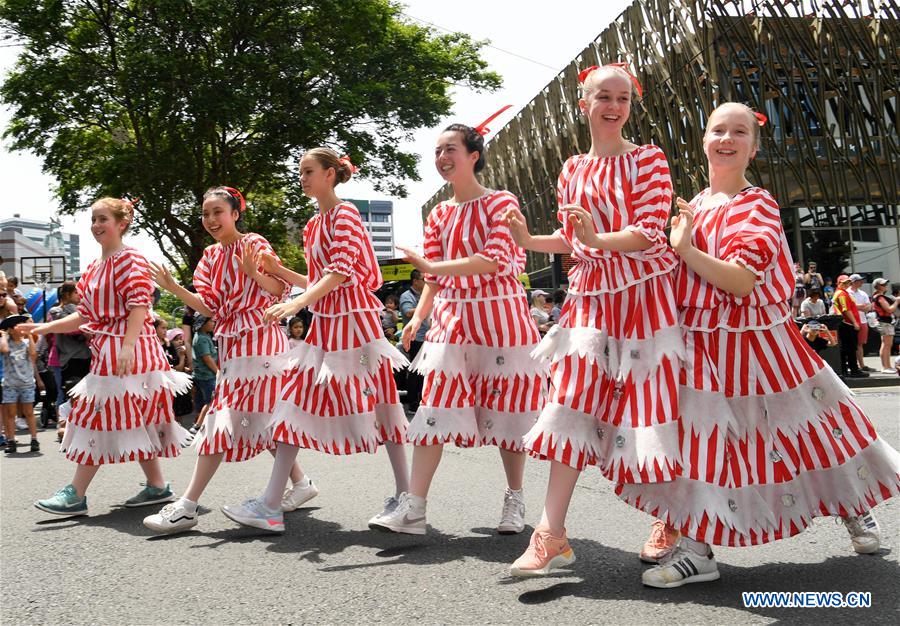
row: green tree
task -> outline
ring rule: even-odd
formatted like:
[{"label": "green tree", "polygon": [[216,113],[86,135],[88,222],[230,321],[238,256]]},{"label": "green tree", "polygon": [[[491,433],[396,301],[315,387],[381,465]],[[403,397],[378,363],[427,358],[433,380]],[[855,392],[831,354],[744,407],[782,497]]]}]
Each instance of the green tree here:
[{"label": "green tree", "polygon": [[451,85],[459,84],[478,89],[495,89],[501,81],[478,55],[483,44],[458,33],[444,34],[404,21],[399,4],[386,0],[0,0],[0,24],[5,39],[24,45],[16,66],[0,88],[0,98],[13,109],[13,118],[5,134],[14,149],[30,150],[42,157],[45,171],[58,179],[61,209],[70,214],[100,195],[134,194],[143,200],[135,228],[150,233],[175,268],[193,267],[208,241],[199,224],[198,211],[204,189],[219,183],[241,188],[252,205],[246,220],[277,245],[284,243],[286,221],[301,225],[309,218],[309,205],[294,189],[291,167],[304,149],[323,144],[348,154],[382,191],[405,196],[404,180],[416,177],[417,157],[396,147],[417,128],[432,125],[451,110]]}]

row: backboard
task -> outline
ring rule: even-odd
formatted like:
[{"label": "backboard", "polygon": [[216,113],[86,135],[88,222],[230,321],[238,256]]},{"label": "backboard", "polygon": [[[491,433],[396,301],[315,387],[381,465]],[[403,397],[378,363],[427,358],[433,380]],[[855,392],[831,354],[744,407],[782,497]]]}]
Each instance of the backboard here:
[{"label": "backboard", "polygon": [[39,257],[19,257],[20,268],[19,275],[21,283],[26,284],[50,284],[62,282],[67,279],[66,270],[66,256],[41,256]]}]

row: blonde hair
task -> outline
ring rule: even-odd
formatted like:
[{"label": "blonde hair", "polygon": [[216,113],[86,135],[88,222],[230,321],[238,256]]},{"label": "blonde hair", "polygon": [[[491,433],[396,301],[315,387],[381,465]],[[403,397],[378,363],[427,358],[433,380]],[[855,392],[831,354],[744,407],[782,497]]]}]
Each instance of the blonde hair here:
[{"label": "blonde hair", "polygon": [[325,169],[331,168],[335,170],[335,185],[349,181],[352,176],[352,164],[346,160],[342,160],[340,156],[332,149],[324,147],[316,147],[306,152],[302,158],[312,158],[319,162],[321,166]]},{"label": "blonde hair", "polygon": [[710,114],[707,120],[707,124],[704,136],[709,132],[710,125],[709,122],[717,111],[725,107],[737,107],[747,114],[754,139],[754,147],[758,149],[760,147],[761,131],[761,127],[758,119],[754,111],[746,104],[738,102],[725,102],[718,105]]},{"label": "blonde hair", "polygon": [[134,202],[132,201],[120,198],[104,197],[95,201],[91,206],[91,210],[100,208],[104,208],[108,210],[118,222],[125,222],[126,224],[123,234],[128,230],[133,223],[135,214],[134,209]]},{"label": "blonde hair", "polygon": [[630,74],[622,68],[612,65],[606,65],[598,68],[590,72],[585,78],[580,87],[580,96],[583,100],[596,89],[596,85],[601,80],[611,74],[620,76],[624,78],[628,81],[632,94],[637,93]]}]

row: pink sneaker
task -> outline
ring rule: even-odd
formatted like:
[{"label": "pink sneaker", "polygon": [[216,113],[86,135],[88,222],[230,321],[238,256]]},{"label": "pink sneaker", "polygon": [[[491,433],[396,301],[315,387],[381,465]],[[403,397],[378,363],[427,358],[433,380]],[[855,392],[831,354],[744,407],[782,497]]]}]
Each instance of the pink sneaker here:
[{"label": "pink sneaker", "polygon": [[647,563],[657,564],[668,556],[673,552],[679,536],[679,531],[672,527],[667,525],[662,520],[656,520],[653,524],[651,534],[644,546],[640,554],[640,560]]},{"label": "pink sneaker", "polygon": [[540,576],[548,574],[552,569],[565,567],[575,562],[575,556],[568,542],[564,532],[562,537],[555,537],[551,535],[548,526],[538,526],[532,535],[529,546],[523,555],[516,560],[510,568],[510,575],[519,577]]}]

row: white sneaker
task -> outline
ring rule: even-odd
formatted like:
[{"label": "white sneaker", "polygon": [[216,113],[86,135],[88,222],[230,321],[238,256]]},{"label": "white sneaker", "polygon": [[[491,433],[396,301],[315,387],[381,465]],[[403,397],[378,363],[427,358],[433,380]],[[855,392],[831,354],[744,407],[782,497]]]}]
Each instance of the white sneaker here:
[{"label": "white sneaker", "polygon": [[881,373],[890,374],[897,374],[897,370],[893,368],[885,368],[881,370]]},{"label": "white sneaker", "polygon": [[15,417],[15,425],[17,430],[28,430],[28,424],[26,420],[22,417]]},{"label": "white sneaker", "polygon": [[399,504],[399,499],[394,496],[389,496],[384,503],[383,510],[371,518],[368,522],[369,527],[372,528],[375,523],[381,518],[388,515],[394,511]]},{"label": "white sneaker", "polygon": [[521,533],[524,529],[525,525],[524,520],[524,503],[522,490],[514,491],[508,488],[505,490],[501,519],[497,527],[498,534],[514,534]]},{"label": "white sneaker", "polygon": [[251,498],[238,505],[227,505],[221,507],[222,512],[229,518],[240,524],[265,530],[280,533],[285,531],[283,512],[279,509],[271,509],[259,498]]},{"label": "white sneaker", "polygon": [[[393,511],[370,522],[370,528],[408,534],[425,535],[426,529],[425,500],[404,492],[400,494],[398,506]],[[413,498],[418,502],[413,504]]]},{"label": "white sneaker", "polygon": [[143,520],[144,526],[158,533],[167,534],[182,532],[190,529],[197,525],[198,521],[198,512],[196,507],[191,511],[180,498],[178,501],[166,505],[156,514],[148,516]]},{"label": "white sneaker", "polygon": [[880,529],[878,524],[871,511],[867,511],[866,513],[860,516],[848,517],[841,518],[851,537],[853,547],[856,552],[862,554],[871,554],[877,552],[880,548]]},{"label": "white sneaker", "polygon": [[659,565],[644,571],[642,575],[642,583],[646,586],[661,588],[672,588],[691,583],[717,580],[720,576],[712,550],[707,547],[708,552],[705,556],[697,553],[680,540],[671,555]]},{"label": "white sneaker", "polygon": [[313,498],[318,495],[319,491],[312,481],[308,479],[308,484],[302,487],[302,483],[293,485],[291,488],[287,488],[284,492],[281,504],[281,508],[282,512],[288,512],[296,510],[302,505]]}]

